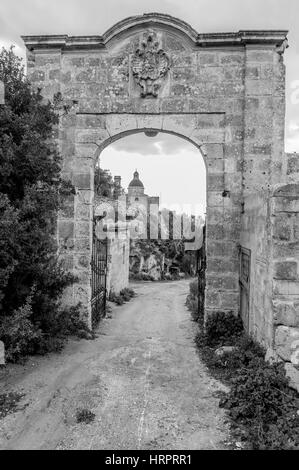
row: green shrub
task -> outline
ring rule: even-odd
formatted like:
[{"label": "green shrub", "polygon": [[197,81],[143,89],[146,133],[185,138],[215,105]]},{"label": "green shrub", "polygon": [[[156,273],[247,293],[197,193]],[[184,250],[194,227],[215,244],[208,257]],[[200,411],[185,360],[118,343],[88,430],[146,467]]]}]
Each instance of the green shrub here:
[{"label": "green shrub", "polygon": [[198,279],[194,279],[196,280],[191,281],[189,285],[189,293],[187,296],[186,301],[186,305],[189,310],[194,321],[198,321],[200,316],[198,309]]},{"label": "green shrub", "polygon": [[108,299],[108,300],[117,304],[117,305],[121,305],[125,302],[129,301],[136,295],[133,289],[127,288],[125,288],[121,290],[119,294],[117,294],[111,290]]},{"label": "green shrub", "polygon": [[52,324],[47,326],[52,335],[55,336],[59,335],[62,336],[76,335],[83,330],[90,333],[90,330],[87,325],[86,318],[82,314],[82,304],[78,303],[77,305],[66,307],[62,309],[58,309],[54,314],[52,320],[51,318]]},{"label": "green shrub", "polygon": [[129,298],[133,298],[136,294],[134,290],[130,288],[126,288],[128,287],[125,288],[120,291],[120,295],[125,295],[129,297]]},{"label": "green shrub", "polygon": [[24,396],[25,395],[18,393],[20,392],[8,392],[10,393],[0,394],[0,419],[1,419],[8,415],[8,414],[16,412],[16,411],[24,409],[26,405],[24,405],[20,407],[19,403]]},{"label": "green shrub", "polygon": [[77,423],[80,423],[89,424],[95,420],[96,415],[88,409],[84,408],[83,408],[76,410],[76,419]]},{"label": "green shrub", "polygon": [[233,379],[231,389],[227,397],[219,404],[229,410],[229,414],[233,422],[245,430],[245,438],[253,449],[284,450],[299,449],[299,417],[298,413],[299,401],[298,394],[289,388],[283,364],[270,365],[260,358],[255,358],[245,367],[240,368]]},{"label": "green shrub", "polygon": [[[252,449],[271,449],[284,450],[297,449],[299,441],[299,419],[298,410],[299,402],[298,393],[290,389],[283,364],[270,365],[264,361],[265,352],[263,348],[241,331],[241,324],[235,316],[218,313],[207,320],[205,332],[201,330],[195,338],[201,357],[208,366],[211,372],[219,379],[225,380],[230,385],[230,390],[220,402],[220,406],[226,408],[231,419],[231,425],[234,436],[239,440],[241,434],[245,447]],[[232,350],[220,354],[215,354],[216,349],[226,345],[234,346]]]},{"label": "green shrub", "polygon": [[5,84],[5,103],[0,109],[0,250],[0,339],[5,343],[8,360],[17,360],[22,356],[45,348],[46,341],[57,343],[56,339],[51,340],[59,326],[54,324],[59,310],[59,300],[64,289],[76,279],[69,273],[65,272],[57,256],[56,230],[57,212],[62,209],[65,202],[72,204],[75,190],[69,181],[64,181],[61,176],[61,158],[53,137],[53,131],[58,122],[56,103],[45,102],[40,90],[32,88],[25,74],[21,59],[15,55],[12,48],[8,50],[0,50],[0,80]]},{"label": "green shrub", "polygon": [[208,345],[213,347],[219,345],[231,345],[238,337],[239,339],[243,332],[243,326],[242,321],[240,317],[236,317],[233,313],[223,312],[217,312],[208,317],[205,324],[205,333]]},{"label": "green shrub", "polygon": [[122,305],[124,302],[124,300],[122,296],[112,291],[111,290],[108,299],[111,302],[113,302],[117,304],[118,305]]},{"label": "green shrub", "polygon": [[123,298],[124,301],[129,301],[135,296],[135,292],[131,289],[129,288],[125,288],[121,290],[119,295]]},{"label": "green shrub", "polygon": [[192,318],[194,321],[198,321],[199,316],[198,311],[198,301],[197,297],[193,297],[190,293],[187,297],[186,301],[186,305],[189,310],[191,313]]},{"label": "green shrub", "polygon": [[198,297],[198,280],[196,279],[192,281],[191,281],[189,285],[189,288],[191,296],[196,297]]},{"label": "green shrub", "polygon": [[13,311],[11,315],[4,317],[0,323],[0,339],[5,343],[5,348],[6,360],[12,362],[16,362],[24,356],[35,352],[37,344],[43,340],[43,332],[35,325],[31,322],[32,314],[32,298],[30,295],[26,301],[25,305],[14,311]]}]

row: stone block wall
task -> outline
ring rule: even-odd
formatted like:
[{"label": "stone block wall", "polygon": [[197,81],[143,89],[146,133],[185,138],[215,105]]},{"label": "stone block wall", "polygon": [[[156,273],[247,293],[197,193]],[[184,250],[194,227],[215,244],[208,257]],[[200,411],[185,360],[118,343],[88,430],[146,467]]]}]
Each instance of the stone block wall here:
[{"label": "stone block wall", "polygon": [[[293,155],[286,155],[288,172],[287,180],[297,180],[297,183],[290,183],[280,187],[275,191],[272,200],[273,246],[273,317],[274,335],[273,348],[278,359],[286,361],[287,370],[292,379],[293,384],[299,389],[299,183],[296,162],[299,156],[295,154]],[[290,168],[295,171],[289,172]]]}]

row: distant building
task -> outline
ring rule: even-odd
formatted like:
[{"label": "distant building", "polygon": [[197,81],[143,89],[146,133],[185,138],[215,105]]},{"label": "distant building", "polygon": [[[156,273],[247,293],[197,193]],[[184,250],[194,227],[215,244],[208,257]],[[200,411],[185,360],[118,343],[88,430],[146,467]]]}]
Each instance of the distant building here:
[{"label": "distant building", "polygon": [[159,196],[149,196],[144,193],[144,186],[139,178],[139,174],[137,170],[133,173],[133,178],[128,187],[128,191],[126,196],[127,200],[127,207],[134,206],[139,207],[143,206],[147,214],[150,209],[150,205],[156,205],[159,207]]}]

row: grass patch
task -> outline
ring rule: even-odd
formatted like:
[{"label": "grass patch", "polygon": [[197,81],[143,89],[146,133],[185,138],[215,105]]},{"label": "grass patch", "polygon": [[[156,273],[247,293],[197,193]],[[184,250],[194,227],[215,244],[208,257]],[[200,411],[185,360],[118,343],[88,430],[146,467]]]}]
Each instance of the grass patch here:
[{"label": "grass patch", "polygon": [[118,305],[122,305],[126,302],[130,301],[132,298],[136,296],[136,294],[133,289],[129,288],[124,288],[117,294],[112,291],[110,292],[108,300],[117,304]]},{"label": "grass patch", "polygon": [[20,408],[19,404],[20,400],[24,397],[24,394],[21,394],[17,392],[11,392],[4,394],[0,394],[0,419],[1,419],[8,415],[24,408],[26,405],[24,407]]},{"label": "grass patch", "polygon": [[93,422],[96,416],[95,414],[88,409],[86,408],[81,408],[76,411],[76,422],[79,423],[89,424]]}]

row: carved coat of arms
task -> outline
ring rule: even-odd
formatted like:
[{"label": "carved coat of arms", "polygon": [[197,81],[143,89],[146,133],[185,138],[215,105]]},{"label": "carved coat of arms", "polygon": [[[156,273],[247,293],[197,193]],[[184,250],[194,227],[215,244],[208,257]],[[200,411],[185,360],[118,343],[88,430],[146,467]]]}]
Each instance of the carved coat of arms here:
[{"label": "carved coat of arms", "polygon": [[158,96],[158,91],[161,86],[162,80],[166,75],[169,69],[170,62],[166,53],[160,48],[156,33],[151,30],[144,34],[140,47],[136,51],[132,61],[132,72],[136,81],[141,88],[141,97],[151,96],[156,97]]}]

